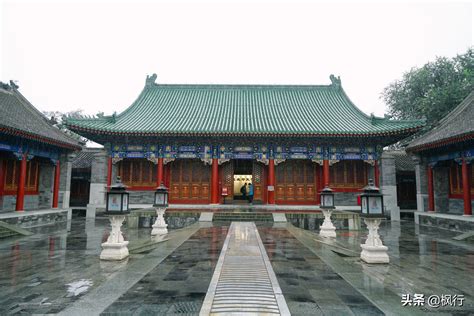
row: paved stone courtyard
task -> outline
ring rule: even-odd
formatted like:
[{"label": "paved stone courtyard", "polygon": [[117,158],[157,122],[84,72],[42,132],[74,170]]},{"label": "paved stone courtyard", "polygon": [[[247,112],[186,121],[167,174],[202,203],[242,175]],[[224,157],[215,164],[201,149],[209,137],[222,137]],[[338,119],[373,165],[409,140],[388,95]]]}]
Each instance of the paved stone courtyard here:
[{"label": "paved stone courtyard", "polygon": [[[221,251],[230,223],[198,223],[195,214],[181,214],[169,219],[169,240],[145,251],[133,252],[128,260],[119,263],[99,261],[100,245],[110,230],[107,218],[89,220],[74,216],[72,222],[37,228],[33,236],[0,240],[0,314],[30,314],[99,315],[149,315],[158,314],[181,315],[198,315]],[[474,304],[472,290],[474,266],[474,244],[451,239],[457,234],[442,229],[419,227],[409,220],[398,223],[383,222],[380,233],[385,244],[389,247],[390,265],[371,265],[363,263],[358,258],[361,240],[365,239],[366,231],[337,230],[338,237],[333,241],[319,237],[311,216],[306,216],[292,223],[257,223],[257,228],[290,311],[294,315],[420,315],[425,314],[448,315],[474,315]],[[403,294],[424,294],[426,299],[433,295],[464,295],[463,307],[445,306],[430,309],[426,301],[423,306],[402,306]],[[149,239],[150,228],[125,230],[124,234],[131,242]]]}]

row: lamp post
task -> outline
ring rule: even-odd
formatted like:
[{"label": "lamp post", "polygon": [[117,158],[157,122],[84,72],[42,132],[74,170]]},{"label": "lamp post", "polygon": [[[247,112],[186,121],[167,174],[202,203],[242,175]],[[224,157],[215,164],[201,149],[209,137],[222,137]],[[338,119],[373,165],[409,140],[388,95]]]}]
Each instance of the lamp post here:
[{"label": "lamp post", "polygon": [[323,223],[320,228],[320,236],[325,237],[336,237],[336,229],[331,220],[331,216],[332,212],[335,208],[334,203],[334,195],[333,190],[326,186],[321,192],[321,207],[324,217]]},{"label": "lamp post", "polygon": [[389,257],[387,252],[388,247],[384,246],[378,232],[379,227],[381,220],[386,218],[383,212],[383,196],[380,192],[379,188],[375,186],[372,179],[369,179],[369,184],[363,188],[364,191],[361,195],[361,215],[369,231],[367,238],[364,244],[360,244],[362,248],[361,257],[362,260],[368,263],[389,263]]},{"label": "lamp post", "polygon": [[153,236],[160,235],[164,235],[168,233],[167,226],[168,226],[165,221],[164,217],[164,213],[168,205],[168,189],[161,183],[159,187],[155,190],[155,200],[153,205],[156,209],[157,217],[155,222],[152,226],[153,228],[151,234]]},{"label": "lamp post", "polygon": [[121,227],[126,215],[130,213],[129,208],[129,194],[126,190],[126,186],[121,182],[120,177],[117,177],[117,183],[111,186],[110,189],[107,193],[106,208],[105,214],[108,215],[110,220],[112,229],[106,242],[102,244],[102,251],[100,255],[100,260],[121,260],[129,256],[129,252],[127,246],[129,242],[124,240],[121,230]]}]

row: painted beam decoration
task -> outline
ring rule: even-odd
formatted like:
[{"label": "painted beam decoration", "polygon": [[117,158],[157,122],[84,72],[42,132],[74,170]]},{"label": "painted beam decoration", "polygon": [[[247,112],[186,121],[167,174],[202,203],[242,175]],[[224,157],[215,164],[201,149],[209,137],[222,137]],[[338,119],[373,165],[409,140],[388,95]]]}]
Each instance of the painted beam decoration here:
[{"label": "painted beam decoration", "polygon": [[461,151],[454,151],[438,155],[433,155],[428,157],[428,163],[434,163],[442,161],[450,160],[454,160],[462,158],[466,158],[470,160],[474,159],[474,148],[472,148],[467,150]]},{"label": "painted beam decoration", "polygon": [[187,144],[161,145],[149,145],[115,145],[111,146],[111,153],[112,157],[122,158],[152,158],[157,157],[177,159],[209,159],[213,157],[213,147],[219,159],[248,159],[265,160],[270,158],[279,159],[306,159],[321,160],[325,159],[334,160],[374,160],[378,159],[382,149],[374,146],[356,147],[340,147],[334,146],[330,147],[316,146],[296,146],[262,145],[261,144],[244,146],[231,144],[215,145],[206,145],[202,144],[196,145]]},{"label": "painted beam decoration", "polygon": [[58,160],[61,152],[57,148],[43,144],[38,144],[34,142],[29,142],[25,141],[21,144],[11,144],[4,142],[0,142],[0,151],[6,151],[11,153],[16,154],[28,153],[29,156],[34,157],[41,157],[49,159],[53,161]]}]

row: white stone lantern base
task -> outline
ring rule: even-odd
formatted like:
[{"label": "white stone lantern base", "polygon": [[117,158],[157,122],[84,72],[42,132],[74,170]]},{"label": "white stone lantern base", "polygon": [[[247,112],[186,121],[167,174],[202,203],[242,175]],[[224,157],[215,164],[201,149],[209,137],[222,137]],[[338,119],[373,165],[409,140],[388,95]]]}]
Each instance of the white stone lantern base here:
[{"label": "white stone lantern base", "polygon": [[153,228],[151,234],[152,236],[163,235],[167,234],[168,233],[167,226],[168,226],[165,221],[164,216],[165,208],[156,208],[157,217],[155,222],[152,226]]},{"label": "white stone lantern base", "polygon": [[125,219],[125,215],[116,215],[108,217],[111,223],[112,230],[106,242],[102,244],[102,251],[100,255],[100,260],[123,260],[129,256],[129,252],[127,246],[129,242],[124,240],[121,230],[122,223]]},{"label": "white stone lantern base", "polygon": [[320,232],[319,235],[323,237],[336,237],[336,233],[335,231],[336,229],[331,220],[331,218],[332,210],[327,210],[323,209],[322,211],[325,218],[320,228]]},{"label": "white stone lantern base", "polygon": [[369,232],[365,244],[361,244],[362,250],[361,255],[361,259],[367,263],[389,263],[389,257],[387,252],[389,247],[384,246],[382,242],[378,233],[379,226],[381,222],[381,218],[364,218],[364,221],[368,228]]}]

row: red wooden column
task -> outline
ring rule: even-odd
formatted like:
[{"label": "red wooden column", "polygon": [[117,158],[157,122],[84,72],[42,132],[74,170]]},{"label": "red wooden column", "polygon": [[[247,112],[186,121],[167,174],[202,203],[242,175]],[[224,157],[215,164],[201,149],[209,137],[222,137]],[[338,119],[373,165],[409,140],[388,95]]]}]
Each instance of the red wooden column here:
[{"label": "red wooden column", "polygon": [[[108,157],[107,170],[107,187],[110,187],[112,182],[112,157],[110,156]],[[108,188],[107,189],[108,191]]]},{"label": "red wooden column", "polygon": [[157,186],[161,186],[160,185],[163,181],[163,159],[161,156],[159,159],[158,157],[157,172],[157,176],[156,180]]},{"label": "red wooden column", "polygon": [[4,165],[4,161],[0,159],[0,195],[4,194],[3,193],[4,187],[4,179],[5,175],[4,170],[5,170]]},{"label": "red wooden column", "polygon": [[323,159],[323,186],[325,187],[329,187],[330,181],[330,175],[329,162],[326,158],[324,161]]},{"label": "red wooden column", "polygon": [[272,158],[269,159],[268,170],[268,187],[272,187],[272,189],[270,190],[268,190],[268,204],[275,204],[275,168],[274,159]]},{"label": "red wooden column", "polygon": [[321,168],[319,164],[316,164],[315,167],[315,172],[316,180],[315,178],[316,186],[316,193],[315,191],[316,197],[316,204],[320,204],[320,197],[321,197],[319,193],[322,189],[320,183],[321,185]]},{"label": "red wooden column", "polygon": [[375,186],[378,187],[380,187],[380,181],[379,164],[379,160],[375,160],[374,169]]},{"label": "red wooden column", "polygon": [[211,186],[211,204],[219,204],[219,196],[218,192],[219,186],[219,182],[218,167],[219,167],[217,158],[213,158],[212,161],[212,165]]},{"label": "red wooden column", "polygon": [[26,173],[27,161],[27,157],[26,153],[21,156],[23,157],[22,158],[20,164],[20,168],[18,180],[17,196],[16,199],[16,211],[23,211],[24,209],[24,199],[25,191]]},{"label": "red wooden column", "polygon": [[428,210],[429,212],[433,212],[435,211],[434,200],[434,194],[433,175],[433,167],[429,165],[428,166],[427,170],[428,186]]},{"label": "red wooden column", "polygon": [[58,160],[55,166],[55,173],[54,182],[53,197],[52,208],[58,208],[59,193],[60,177],[60,164],[59,160]]},{"label": "red wooden column", "polygon": [[470,189],[471,185],[470,180],[470,167],[467,162],[465,158],[463,158],[462,161],[462,177],[463,189],[464,211],[464,216],[468,216],[472,215],[471,194]]}]

